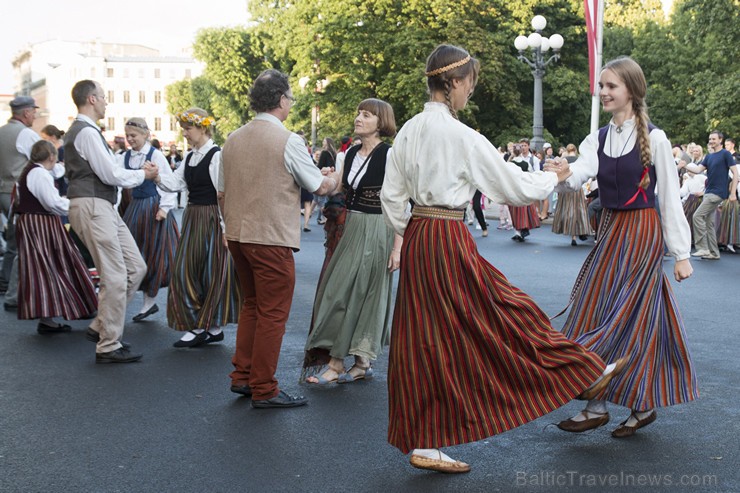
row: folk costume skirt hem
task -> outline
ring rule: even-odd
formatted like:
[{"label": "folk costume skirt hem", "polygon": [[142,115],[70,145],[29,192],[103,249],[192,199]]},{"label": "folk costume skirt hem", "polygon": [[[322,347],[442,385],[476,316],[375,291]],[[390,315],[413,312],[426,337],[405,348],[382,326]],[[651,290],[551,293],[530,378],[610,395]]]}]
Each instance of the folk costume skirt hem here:
[{"label": "folk costume skirt hem", "polygon": [[389,388],[389,442],[406,454],[414,448],[437,448],[480,440],[525,424],[563,405],[579,394],[601,375],[605,365],[601,359],[552,329],[547,316],[525,293],[509,283],[505,276],[479,255],[473,238],[462,221],[412,218],[405,233],[399,282],[391,335],[388,382]]},{"label": "folk costume skirt hem", "polygon": [[527,206],[509,206],[509,209],[514,229],[518,230],[527,229],[535,229],[540,227],[541,223],[538,212],[537,206],[534,203]]},{"label": "folk costume skirt hem", "polygon": [[172,268],[179,238],[179,232],[174,215],[171,210],[165,219],[157,222],[156,217],[159,206],[159,195],[150,197],[132,200],[126,209],[123,219],[130,231],[147,265],[147,272],[139,287],[139,291],[143,291],[149,297],[155,298],[160,288],[169,286]]},{"label": "folk costume skirt hem", "polygon": [[586,201],[582,191],[579,190],[574,192],[562,192],[558,193],[558,200],[552,226],[552,232],[556,234],[561,234],[571,236],[589,235],[593,234],[587,212],[586,205]]},{"label": "folk costume skirt hem", "polygon": [[599,398],[640,411],[692,401],[698,397],[696,377],[686,341],[684,326],[670,285],[663,271],[663,236],[657,211],[653,208],[619,211],[604,209],[597,243],[581,269],[573,291],[571,309],[562,333],[600,355],[606,362],[629,356],[629,362],[625,370],[613,379]]},{"label": "folk costume skirt hem", "polygon": [[79,251],[58,216],[38,214],[18,214],[16,228],[18,250],[18,273],[19,277],[18,298],[18,319],[35,319],[45,317],[62,317],[67,320],[77,320],[90,315],[97,309],[97,297],[89,272]]}]

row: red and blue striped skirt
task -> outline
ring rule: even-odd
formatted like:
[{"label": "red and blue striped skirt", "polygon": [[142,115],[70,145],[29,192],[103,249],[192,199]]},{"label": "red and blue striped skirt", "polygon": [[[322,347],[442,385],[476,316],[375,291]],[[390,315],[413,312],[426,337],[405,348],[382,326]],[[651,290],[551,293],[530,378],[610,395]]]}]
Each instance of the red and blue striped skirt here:
[{"label": "red and blue striped skirt", "polygon": [[414,448],[437,448],[480,440],[527,423],[565,404],[584,390],[603,372],[604,364],[600,358],[552,329],[547,315],[523,292],[509,283],[505,276],[478,254],[475,243],[464,222],[414,217],[405,232],[399,282],[391,335],[388,381],[389,391],[389,442],[406,454]]},{"label": "red and blue striped skirt", "polygon": [[159,206],[159,196],[153,196],[147,198],[133,199],[126,209],[123,218],[139,248],[142,255],[147,265],[147,272],[138,289],[151,298],[156,296],[160,288],[169,286],[172,267],[179,238],[179,233],[176,220],[171,210],[165,219],[157,222],[156,217]]},{"label": "red and blue striped skirt", "polygon": [[97,296],[87,268],[78,249],[67,232],[58,216],[37,214],[18,214],[16,228],[18,252],[18,319],[35,319],[43,317],[62,317],[67,320],[77,320],[92,314],[97,308]]},{"label": "red and blue striped skirt", "polygon": [[657,211],[653,208],[626,211],[603,210],[598,241],[581,270],[573,292],[571,309],[563,330],[564,334],[598,354],[607,362],[626,356],[630,359],[628,365],[622,373],[615,377],[599,398],[640,411],[687,402],[697,398],[698,392],[693,364],[687,346],[684,327],[671,287],[663,271],[663,236]]},{"label": "red and blue striped skirt", "polygon": [[721,245],[740,245],[740,202],[724,200],[721,205],[718,213],[717,230],[717,243]]},{"label": "red and blue striped skirt", "polygon": [[531,204],[527,206],[509,206],[510,213],[514,229],[518,230],[539,228],[541,222],[538,214],[538,210],[536,204]]},{"label": "red and blue striped skirt", "polygon": [[223,241],[218,205],[188,205],[183,213],[181,238],[177,248],[168,295],[167,314],[169,326],[179,331],[214,328],[237,322],[241,305],[241,295],[238,281],[231,256]]}]

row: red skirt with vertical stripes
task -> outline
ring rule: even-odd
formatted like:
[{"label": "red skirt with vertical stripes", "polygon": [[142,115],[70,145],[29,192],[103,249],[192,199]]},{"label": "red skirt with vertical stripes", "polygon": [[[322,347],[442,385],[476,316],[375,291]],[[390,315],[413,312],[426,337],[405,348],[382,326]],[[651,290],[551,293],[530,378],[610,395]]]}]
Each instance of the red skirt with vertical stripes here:
[{"label": "red skirt with vertical stripes", "polygon": [[574,289],[571,311],[563,329],[566,336],[572,338],[610,362],[628,355],[629,363],[625,370],[614,378],[599,398],[640,411],[690,401],[698,397],[695,372],[687,347],[683,324],[671,287],[663,271],[663,236],[657,211],[653,208],[628,211],[603,210],[598,241],[582,268]]},{"label": "red skirt with vertical stripes", "polygon": [[406,454],[414,448],[437,448],[480,440],[527,423],[565,404],[584,390],[603,372],[604,364],[600,358],[552,329],[547,316],[525,293],[509,283],[505,276],[479,255],[475,242],[462,221],[412,218],[404,237],[402,262],[392,329],[388,377],[389,393],[389,442]]},{"label": "red skirt with vertical stripes", "polygon": [[539,216],[537,207],[534,203],[527,206],[509,206],[513,226],[516,230],[540,228],[541,223]]},{"label": "red skirt with vertical stripes", "polygon": [[18,214],[16,227],[18,250],[18,319],[34,319],[44,317],[62,317],[67,320],[77,320],[92,314],[97,308],[97,296],[88,271],[80,253],[58,216],[39,214]]}]

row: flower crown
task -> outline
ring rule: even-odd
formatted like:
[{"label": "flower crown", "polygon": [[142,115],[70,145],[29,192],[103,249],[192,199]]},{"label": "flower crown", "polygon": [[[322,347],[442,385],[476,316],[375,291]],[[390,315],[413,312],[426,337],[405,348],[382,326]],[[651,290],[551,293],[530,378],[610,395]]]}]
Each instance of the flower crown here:
[{"label": "flower crown", "polygon": [[187,123],[202,127],[209,127],[215,124],[215,120],[213,117],[209,116],[204,117],[194,113],[190,112],[181,112],[176,115],[176,117],[179,121],[183,123]]}]

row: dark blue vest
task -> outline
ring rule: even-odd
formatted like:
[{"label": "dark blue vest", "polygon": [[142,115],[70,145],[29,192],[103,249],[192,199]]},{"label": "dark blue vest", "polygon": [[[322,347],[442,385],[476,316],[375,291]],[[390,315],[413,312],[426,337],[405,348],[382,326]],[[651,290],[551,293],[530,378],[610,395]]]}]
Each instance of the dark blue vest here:
[{"label": "dark blue vest", "polygon": [[[650,183],[646,189],[641,188],[639,184],[643,175],[644,169],[641,162],[639,147],[636,143],[630,152],[617,158],[607,156],[604,152],[604,146],[609,126],[599,129],[599,139],[598,155],[599,165],[597,177],[601,202],[604,208],[619,210],[630,210],[654,207],[655,201],[654,191],[656,183],[655,167],[651,165],[648,169]],[[649,123],[648,128],[649,132],[657,128]]]},{"label": "dark blue vest", "polygon": [[193,154],[192,152],[187,155],[184,165],[185,167],[184,176],[188,190],[188,203],[194,205],[217,205],[217,192],[211,180],[209,169],[210,164],[213,157],[220,149],[217,145],[210,149],[199,163],[195,166],[190,166],[189,164]]},{"label": "dark blue vest", "polygon": [[[157,187],[154,181],[145,179],[142,184],[132,189],[132,198],[137,199],[141,199],[159,195],[158,194]],[[131,155],[131,149],[125,152],[124,165],[126,169],[132,169],[129,164]],[[150,161],[155,150],[155,149],[152,145],[144,160],[146,161]]]}]

